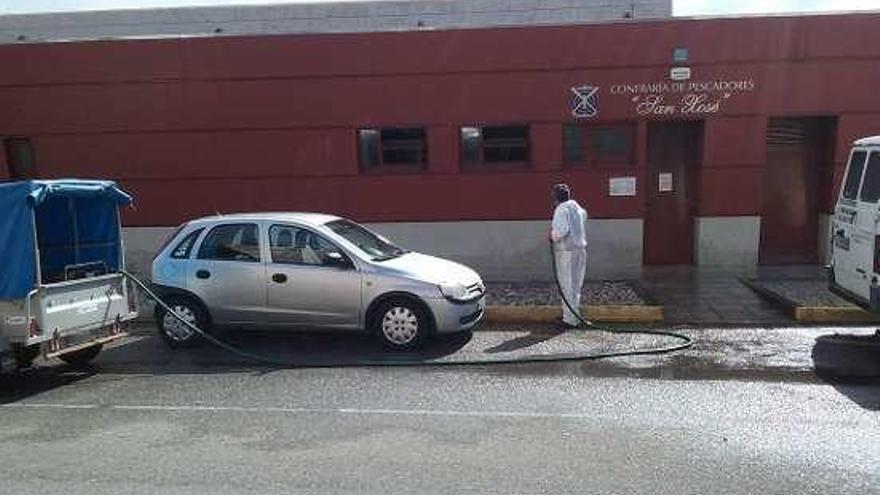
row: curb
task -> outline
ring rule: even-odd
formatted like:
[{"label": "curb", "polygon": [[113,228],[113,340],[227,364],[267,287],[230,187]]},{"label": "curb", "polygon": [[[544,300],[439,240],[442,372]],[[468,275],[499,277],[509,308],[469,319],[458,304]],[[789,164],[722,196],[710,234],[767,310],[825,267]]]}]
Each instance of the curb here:
[{"label": "curb", "polygon": [[876,315],[866,311],[855,305],[847,306],[809,306],[801,305],[771,290],[745,279],[740,279],[741,283],[769,301],[779,306],[794,320],[801,323],[875,323],[880,322],[880,315]]},{"label": "curb", "polygon": [[[663,306],[653,305],[584,305],[581,312],[592,321],[609,323],[662,322],[664,318]],[[561,306],[531,305],[493,305],[485,307],[483,322],[488,323],[554,323],[561,317]]]}]

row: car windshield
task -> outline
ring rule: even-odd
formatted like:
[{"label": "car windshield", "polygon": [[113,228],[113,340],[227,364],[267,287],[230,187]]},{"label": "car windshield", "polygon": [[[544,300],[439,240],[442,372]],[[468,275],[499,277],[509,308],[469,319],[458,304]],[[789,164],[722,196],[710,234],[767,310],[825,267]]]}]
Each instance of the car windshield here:
[{"label": "car windshield", "polygon": [[354,245],[370,257],[374,261],[382,261],[395,258],[407,253],[408,251],[397,246],[360,225],[354,222],[347,220],[337,220],[325,224],[328,228]]}]

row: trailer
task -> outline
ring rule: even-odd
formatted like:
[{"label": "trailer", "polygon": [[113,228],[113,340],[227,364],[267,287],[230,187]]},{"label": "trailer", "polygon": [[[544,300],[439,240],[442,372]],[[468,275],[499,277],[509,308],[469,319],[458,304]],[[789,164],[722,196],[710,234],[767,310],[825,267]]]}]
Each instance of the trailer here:
[{"label": "trailer", "polygon": [[94,359],[105,344],[123,337],[126,324],[137,317],[136,297],[123,274],[124,252],[119,208],[132,204],[132,197],[109,181],[65,179],[12,182],[0,184],[0,368],[21,368],[30,366],[36,356],[57,357],[69,363],[82,364]]}]

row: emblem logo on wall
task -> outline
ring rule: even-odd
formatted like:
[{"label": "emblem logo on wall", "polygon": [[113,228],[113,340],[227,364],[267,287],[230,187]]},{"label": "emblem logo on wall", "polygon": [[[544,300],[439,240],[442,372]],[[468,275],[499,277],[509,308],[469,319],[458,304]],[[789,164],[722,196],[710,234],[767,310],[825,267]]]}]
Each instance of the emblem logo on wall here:
[{"label": "emblem logo on wall", "polygon": [[573,116],[577,118],[588,118],[595,117],[599,112],[598,92],[599,87],[583,85],[585,86],[572,87],[571,110]]}]

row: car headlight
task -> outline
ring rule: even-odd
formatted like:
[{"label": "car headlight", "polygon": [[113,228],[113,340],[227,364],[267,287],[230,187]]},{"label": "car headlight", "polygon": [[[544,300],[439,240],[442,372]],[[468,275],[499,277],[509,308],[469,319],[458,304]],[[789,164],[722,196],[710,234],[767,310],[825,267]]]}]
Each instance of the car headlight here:
[{"label": "car headlight", "polygon": [[465,301],[469,299],[469,295],[467,287],[463,284],[459,283],[443,283],[439,285],[440,292],[443,296],[451,300],[458,301]]}]

